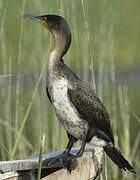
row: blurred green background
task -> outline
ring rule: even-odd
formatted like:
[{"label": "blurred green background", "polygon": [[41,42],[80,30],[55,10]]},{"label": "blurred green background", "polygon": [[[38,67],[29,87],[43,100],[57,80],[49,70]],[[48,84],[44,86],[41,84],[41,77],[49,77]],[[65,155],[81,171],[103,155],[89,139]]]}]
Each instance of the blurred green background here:
[{"label": "blurred green background", "polygon": [[[0,156],[1,160],[24,158],[39,154],[39,148],[42,134],[46,134],[44,153],[57,150],[64,149],[67,142],[66,133],[57,120],[47,98],[45,89],[46,81],[47,60],[50,52],[53,47],[53,42],[50,33],[44,28],[39,25],[25,20],[22,16],[25,13],[37,15],[50,14],[58,14],[66,18],[71,30],[73,37],[71,47],[64,59],[66,64],[70,66],[87,85],[96,89],[97,93],[107,108],[111,118],[115,140],[116,144],[119,148],[138,170],[140,167],[140,153],[139,149],[140,143],[140,113],[139,109],[140,103],[140,45],[140,0],[116,0],[77,0],[73,1],[67,0],[29,0],[0,0],[0,108]],[[101,179],[135,179],[130,173],[121,173],[115,165],[107,158],[105,164],[107,168]]]}]

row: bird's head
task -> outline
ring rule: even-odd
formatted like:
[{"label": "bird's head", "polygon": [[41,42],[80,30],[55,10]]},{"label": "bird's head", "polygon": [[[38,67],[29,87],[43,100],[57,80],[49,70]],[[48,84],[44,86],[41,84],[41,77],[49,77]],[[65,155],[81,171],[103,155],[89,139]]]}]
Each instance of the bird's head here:
[{"label": "bird's head", "polygon": [[64,24],[65,23],[66,23],[64,19],[65,18],[60,17],[62,16],[54,15],[47,15],[37,16],[24,14],[23,17],[34,21],[38,22],[44,26],[45,27],[52,32],[53,31],[59,31]]},{"label": "bird's head", "polygon": [[41,24],[51,32],[57,44],[58,41],[64,42],[62,43],[65,44],[65,48],[63,54],[65,54],[70,45],[71,41],[71,33],[69,29],[68,25],[66,21],[63,17],[56,15],[47,15],[37,16],[24,14],[23,17],[40,23]]}]

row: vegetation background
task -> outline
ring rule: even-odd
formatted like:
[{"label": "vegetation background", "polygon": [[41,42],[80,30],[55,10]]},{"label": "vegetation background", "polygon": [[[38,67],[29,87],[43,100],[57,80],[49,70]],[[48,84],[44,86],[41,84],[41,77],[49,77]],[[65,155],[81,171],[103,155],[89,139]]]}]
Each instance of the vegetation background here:
[{"label": "vegetation background", "polygon": [[[53,45],[52,37],[46,29],[37,24],[25,20],[22,16],[25,13],[37,15],[46,14],[59,14],[66,18],[72,32],[73,38],[72,44],[68,53],[65,57],[66,64],[70,66],[87,85],[96,89],[97,93],[109,111],[112,122],[115,140],[116,144],[134,166],[136,169],[140,169],[140,153],[139,149],[140,143],[140,94],[140,49],[140,0],[99,0],[78,0],[74,1],[66,0],[29,0],[0,0],[0,108],[0,160],[23,158],[39,154],[39,148],[42,134],[46,134],[44,153],[57,150],[64,149],[67,142],[66,133],[56,118],[47,98],[45,89],[46,83],[46,79],[47,59]],[[107,158],[105,158],[106,167],[101,179],[119,180],[120,179],[136,179],[129,173],[123,173]]]}]

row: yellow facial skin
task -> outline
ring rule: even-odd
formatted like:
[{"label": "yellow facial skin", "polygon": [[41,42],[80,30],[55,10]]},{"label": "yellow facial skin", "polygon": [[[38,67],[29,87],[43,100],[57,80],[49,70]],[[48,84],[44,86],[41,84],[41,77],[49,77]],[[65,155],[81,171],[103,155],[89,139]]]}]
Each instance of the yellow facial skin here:
[{"label": "yellow facial skin", "polygon": [[41,24],[48,29],[48,22],[46,21],[42,21]]},{"label": "yellow facial skin", "polygon": [[48,24],[46,16],[44,21],[43,19],[41,23],[44,27],[48,28]]}]

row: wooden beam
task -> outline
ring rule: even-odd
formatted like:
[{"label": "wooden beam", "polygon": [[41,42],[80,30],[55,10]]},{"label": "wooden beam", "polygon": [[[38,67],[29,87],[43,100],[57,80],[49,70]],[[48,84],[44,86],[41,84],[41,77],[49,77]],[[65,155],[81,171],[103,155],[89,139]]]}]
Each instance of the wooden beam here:
[{"label": "wooden beam", "polygon": [[[74,180],[81,179],[79,180],[91,179],[89,178],[95,179],[100,173],[102,169],[100,162],[102,154],[102,150],[103,149],[99,148],[94,149],[90,147],[87,147],[82,157],[77,159],[73,164],[72,166],[73,170],[72,170],[71,174],[64,168],[63,167],[63,163],[61,158],[54,164],[51,166],[47,166],[47,162],[52,158],[59,156],[62,152],[61,151],[59,152],[49,153],[43,156],[42,176],[42,180],[59,180],[59,179],[63,180],[65,179]],[[4,173],[0,173],[0,180],[21,180],[19,179],[25,180],[23,179],[33,180],[36,178],[37,170],[38,158],[34,158],[36,159],[18,160],[8,161],[4,161],[0,162],[0,171]],[[72,152],[74,154],[78,153],[78,149],[73,149]]]}]

